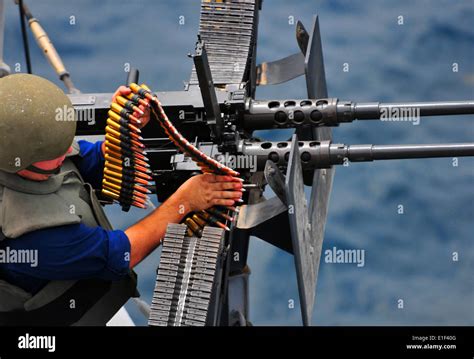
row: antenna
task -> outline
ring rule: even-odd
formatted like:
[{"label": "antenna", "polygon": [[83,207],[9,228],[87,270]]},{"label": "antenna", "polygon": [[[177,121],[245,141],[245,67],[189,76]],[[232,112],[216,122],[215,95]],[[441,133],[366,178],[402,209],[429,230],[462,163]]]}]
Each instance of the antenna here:
[{"label": "antenna", "polygon": [[27,19],[30,28],[35,38],[37,43],[44,55],[55,71],[70,93],[81,93],[73,84],[70,74],[63,63],[53,44],[37,19],[33,17],[33,16],[26,4],[21,0],[14,0],[18,5],[21,19],[23,39],[28,70],[31,74],[31,67],[28,43],[26,31],[25,18]]},{"label": "antenna", "polygon": [[0,0],[0,78],[4,77],[10,73],[10,67],[5,63],[3,58],[4,42],[5,17],[4,4],[4,0]]}]

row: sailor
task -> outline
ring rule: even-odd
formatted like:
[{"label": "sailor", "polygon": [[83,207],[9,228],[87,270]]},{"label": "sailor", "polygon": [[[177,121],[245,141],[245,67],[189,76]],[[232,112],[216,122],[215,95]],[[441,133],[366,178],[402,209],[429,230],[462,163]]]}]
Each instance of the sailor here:
[{"label": "sailor", "polygon": [[[25,306],[33,300],[53,282],[76,281],[95,279],[102,281],[118,281],[130,275],[131,270],[159,245],[165,233],[168,223],[179,223],[188,213],[207,209],[214,205],[231,206],[242,196],[242,183],[231,177],[207,174],[194,176],[187,181],[170,197],[149,215],[125,230],[112,230],[93,190],[100,190],[104,165],[104,142],[75,141],[76,121],[59,120],[58,111],[73,109],[69,99],[56,85],[38,76],[23,74],[15,74],[0,79],[0,216],[0,313],[25,311]],[[114,95],[129,95],[128,89],[121,86]],[[146,114],[144,124],[148,121],[150,114]]]}]

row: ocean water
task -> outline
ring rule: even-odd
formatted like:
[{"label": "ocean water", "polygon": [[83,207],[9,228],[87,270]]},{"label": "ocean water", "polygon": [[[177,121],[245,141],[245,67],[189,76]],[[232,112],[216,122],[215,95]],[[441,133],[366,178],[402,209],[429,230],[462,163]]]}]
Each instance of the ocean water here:
[{"label": "ocean water", "polygon": [[[459,158],[455,167],[451,158],[358,163],[337,167],[326,230],[313,319],[314,325],[474,325],[474,320],[474,166],[474,158]],[[411,1],[351,1],[347,0],[299,1],[265,0],[261,14],[258,54],[258,61],[271,61],[298,51],[293,26],[299,19],[310,29],[313,14],[319,14],[329,95],[355,101],[393,101],[473,100],[474,93],[474,3],[470,1],[425,0]],[[156,90],[180,90],[189,76],[192,62],[185,55],[193,50],[199,22],[199,1],[100,1],[84,0],[66,3],[58,0],[28,1],[32,12],[41,22],[55,44],[79,89],[84,92],[112,92],[127,78],[123,68],[129,63],[141,69],[141,80]],[[293,257],[254,237],[251,242],[249,262],[252,272],[250,283],[250,318],[254,325],[301,325]],[[474,135],[473,116],[423,118],[418,126],[408,123],[357,122],[343,125],[333,131],[335,142],[350,144],[444,143],[473,141]],[[25,71],[17,9],[7,0],[7,24],[5,38],[5,60],[14,70]],[[158,249],[138,266],[139,288],[144,300],[150,302],[160,253]],[[306,98],[304,79],[300,78],[286,84],[258,89],[257,98]],[[365,250],[364,265],[325,263],[324,252],[333,248]],[[124,229],[148,213],[139,209],[123,214],[117,206],[107,208],[115,227]],[[30,38],[34,73],[52,79],[56,77]],[[288,138],[288,131],[263,131],[258,135],[272,140]],[[131,303],[127,307],[136,323],[143,325],[146,321]],[[404,214],[397,213],[401,204]]]}]

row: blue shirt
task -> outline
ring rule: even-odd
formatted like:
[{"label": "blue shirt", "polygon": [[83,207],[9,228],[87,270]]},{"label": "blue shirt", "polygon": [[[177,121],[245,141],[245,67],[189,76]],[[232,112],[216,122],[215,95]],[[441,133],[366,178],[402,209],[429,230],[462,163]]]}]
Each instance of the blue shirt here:
[{"label": "blue shirt", "polygon": [[[109,231],[100,227],[92,228],[81,223],[39,230],[25,234],[17,238],[0,241],[0,251],[25,250],[34,250],[37,255],[37,262],[21,263],[0,263],[0,278],[29,292],[34,294],[44,287],[50,280],[74,280],[94,278],[109,280],[120,280],[129,273],[130,247],[129,239],[123,231],[119,230]],[[80,151],[80,156],[76,156],[75,163],[84,179],[96,188],[100,188],[104,163],[101,147],[102,141],[93,144],[86,141],[79,141]]]}]

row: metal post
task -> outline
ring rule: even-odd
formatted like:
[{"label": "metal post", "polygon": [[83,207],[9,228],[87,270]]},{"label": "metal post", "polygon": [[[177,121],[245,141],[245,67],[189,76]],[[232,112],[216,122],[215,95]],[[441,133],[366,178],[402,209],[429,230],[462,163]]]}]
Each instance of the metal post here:
[{"label": "metal post", "polygon": [[193,57],[195,67],[206,113],[207,122],[211,127],[217,140],[220,141],[222,135],[223,123],[214,85],[210,66],[204,42],[203,42],[199,36],[196,46],[195,54]]},{"label": "metal post", "polygon": [[[48,61],[65,85],[71,94],[79,94],[80,92],[73,84],[70,74],[67,70],[49,37],[38,21],[33,15],[23,0],[14,0],[19,6],[21,15],[22,29],[24,29],[25,16],[28,21],[29,26],[34,37],[39,47]],[[31,74],[31,65],[29,62],[29,53],[27,41],[27,36],[25,30],[23,35],[25,46],[25,52],[28,64],[29,72]]]},{"label": "metal post", "polygon": [[10,68],[6,63],[5,64],[3,59],[4,39],[5,16],[4,8],[5,10],[4,1],[5,0],[0,0],[0,78],[1,78],[9,74],[10,74]]}]

